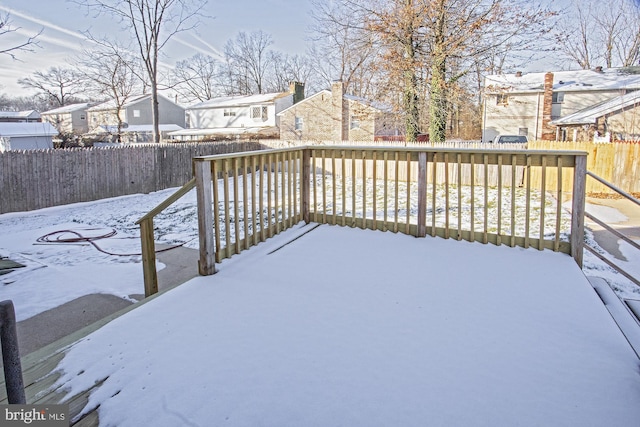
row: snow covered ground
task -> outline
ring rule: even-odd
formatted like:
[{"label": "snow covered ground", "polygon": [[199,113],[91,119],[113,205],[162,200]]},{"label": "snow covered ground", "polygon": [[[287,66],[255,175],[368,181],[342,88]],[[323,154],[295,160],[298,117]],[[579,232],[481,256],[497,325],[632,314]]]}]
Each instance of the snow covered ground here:
[{"label": "snow covered ground", "polygon": [[315,225],[300,225],[221,264],[215,276],[199,277],[129,312],[72,346],[59,366],[63,374],[57,385],[67,388],[70,396],[106,379],[91,395],[86,411],[98,406],[101,425],[206,426],[327,426],[453,426],[542,425],[635,426],[640,418],[640,378],[637,358],[571,257],[549,251],[503,247],[323,225],[296,239]]},{"label": "snow covered ground", "polygon": [[[59,381],[73,393],[107,377],[107,381],[92,395],[89,408],[100,405],[100,418],[107,425],[335,425],[634,425],[640,417],[637,359],[571,258],[563,254],[430,238],[418,239],[406,235],[322,226],[270,255],[266,254],[310,228],[301,226],[223,262],[214,277],[199,277],[119,318],[72,347],[60,366],[65,375]],[[14,299],[19,321],[87,294],[99,292],[125,297],[143,292],[138,235],[134,222],[176,190],[172,189],[146,195],[136,195],[27,212],[0,215],[0,253],[25,264],[28,268],[0,277],[0,299]],[[154,220],[159,242],[197,247],[195,195],[192,191]],[[74,230],[91,237],[117,230],[116,236],[96,242],[101,248],[124,256],[108,255],[87,244],[53,244],[38,242],[39,237],[59,230]],[[638,298],[637,288],[585,253],[585,273],[605,277],[619,294]],[[628,270],[638,269],[639,256],[621,246]],[[624,221],[617,211],[605,210],[597,215],[609,222]]]},{"label": "snow covered ground", "polygon": [[[23,320],[84,295],[106,292],[129,300],[131,295],[144,293],[141,259],[140,252],[139,229],[135,222],[177,189],[168,189],[145,195],[135,195],[43,209],[30,212],[1,214],[0,219],[0,254],[27,265],[25,269],[0,277],[0,299],[13,299],[18,320]],[[155,218],[156,238],[161,244],[183,244],[187,247],[197,249],[197,225],[195,191],[192,191]],[[585,253],[585,274],[605,278],[618,294],[625,297],[640,298],[640,289],[589,253]],[[114,230],[118,233],[113,237],[95,242],[103,249],[124,256],[106,255],[87,243],[59,244],[37,242],[43,235],[61,230],[73,230],[87,236],[99,236]],[[640,276],[640,252],[621,243],[621,250],[629,261],[618,261],[626,269]],[[614,209],[589,204],[588,210],[607,222],[623,221],[624,217]],[[456,224],[456,202],[452,201],[451,223]],[[548,217],[553,218],[554,201],[548,200]],[[444,225],[443,212],[438,212],[438,225]],[[597,244],[588,233],[589,244],[597,248]],[[59,237],[74,237],[67,232]],[[494,205],[495,191],[489,201]],[[400,215],[401,220],[407,215],[404,210]],[[563,221],[568,222],[568,216],[563,214]],[[478,216],[475,220],[480,222],[484,219]],[[347,200],[346,206],[351,207],[351,201]],[[496,218],[490,218],[490,227]],[[537,234],[534,224],[532,234]],[[400,206],[407,206],[402,200]],[[465,210],[469,203],[465,200]],[[505,203],[505,209],[511,208]],[[509,224],[503,224],[508,230]]]}]

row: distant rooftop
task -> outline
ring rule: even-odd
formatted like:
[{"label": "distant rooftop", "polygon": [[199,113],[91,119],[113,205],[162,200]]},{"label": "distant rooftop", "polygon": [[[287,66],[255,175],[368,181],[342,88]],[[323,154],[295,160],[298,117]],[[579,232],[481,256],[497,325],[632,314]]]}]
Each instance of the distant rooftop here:
[{"label": "distant rooftop", "polygon": [[597,119],[598,118],[616,111],[639,104],[640,102],[640,91],[634,91],[618,97],[614,97],[613,99],[607,100],[574,113],[552,121],[550,123],[558,126],[567,125],[590,124],[595,124]]},{"label": "distant rooftop", "polygon": [[0,119],[21,119],[25,120],[30,119],[36,119],[40,118],[40,114],[35,110],[27,110],[23,111],[0,111]]},{"label": "distant rooftop", "polygon": [[275,92],[271,93],[251,95],[231,96],[214,98],[209,100],[192,105],[188,109],[221,108],[226,107],[246,106],[255,104],[268,103],[273,102],[277,99],[291,94],[288,92]]},{"label": "distant rooftop", "polygon": [[55,136],[60,133],[50,123],[44,122],[0,122],[0,137],[16,137],[39,136]]},{"label": "distant rooftop", "polygon": [[[640,89],[640,67],[626,67],[622,68],[613,68],[598,70],[553,71],[553,90],[566,92],[573,91],[602,90],[629,89]],[[544,80],[545,72],[537,73],[506,74],[490,75],[485,78],[485,91],[489,93],[506,92],[520,93],[533,92],[542,92],[544,88]]]},{"label": "distant rooftop", "polygon": [[69,113],[72,112],[87,109],[92,105],[89,103],[74,103],[76,104],[71,104],[43,112],[42,114],[45,115]]}]

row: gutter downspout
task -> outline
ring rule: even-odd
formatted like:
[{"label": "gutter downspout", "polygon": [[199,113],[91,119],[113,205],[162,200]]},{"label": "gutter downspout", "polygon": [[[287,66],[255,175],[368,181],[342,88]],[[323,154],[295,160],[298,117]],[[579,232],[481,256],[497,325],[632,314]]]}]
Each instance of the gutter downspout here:
[{"label": "gutter downspout", "polygon": [[540,115],[540,111],[539,106],[540,108],[540,93],[538,93],[537,96],[536,110],[534,138],[537,140],[539,139],[538,133],[539,127]]}]

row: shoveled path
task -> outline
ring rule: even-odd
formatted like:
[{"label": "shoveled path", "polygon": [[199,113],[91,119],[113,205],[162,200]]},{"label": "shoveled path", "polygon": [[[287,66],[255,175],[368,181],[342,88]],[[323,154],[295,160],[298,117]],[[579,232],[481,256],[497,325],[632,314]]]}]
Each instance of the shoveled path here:
[{"label": "shoveled path", "polygon": [[[113,295],[105,294],[93,294],[84,296],[20,322],[17,325],[20,354],[24,356],[117,312],[133,304],[133,302]],[[157,253],[157,258],[166,266],[158,272],[158,286],[160,291],[179,285],[198,275],[197,266],[198,250],[180,247],[164,252]],[[134,300],[141,301],[144,297],[143,288],[140,294],[128,296]]]}]

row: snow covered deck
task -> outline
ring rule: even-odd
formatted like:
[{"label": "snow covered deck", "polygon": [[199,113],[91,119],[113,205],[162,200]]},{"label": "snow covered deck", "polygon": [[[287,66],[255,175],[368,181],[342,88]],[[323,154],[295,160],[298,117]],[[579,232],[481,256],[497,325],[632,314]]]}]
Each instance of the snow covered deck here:
[{"label": "snow covered deck", "polygon": [[228,425],[233,426],[319,426],[334,425],[357,426],[603,425],[636,426],[640,419],[640,362],[572,257],[561,253],[505,247],[344,227],[302,223],[271,239],[220,263],[218,274],[194,279],[137,307],[72,346],[57,366],[62,373],[56,385],[68,389],[68,398],[93,387],[85,413],[97,408],[101,424],[124,426]]}]

